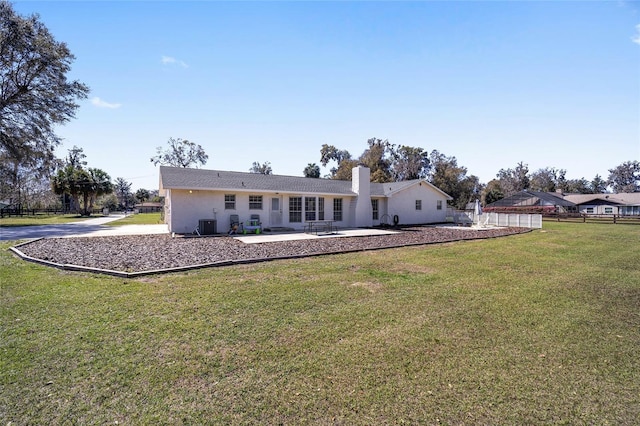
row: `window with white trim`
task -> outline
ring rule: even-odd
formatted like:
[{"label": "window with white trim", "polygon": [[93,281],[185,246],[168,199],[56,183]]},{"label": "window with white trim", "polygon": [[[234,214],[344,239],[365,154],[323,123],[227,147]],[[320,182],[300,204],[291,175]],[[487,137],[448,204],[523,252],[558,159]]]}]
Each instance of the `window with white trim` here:
[{"label": "window with white trim", "polygon": [[263,197],[260,195],[249,195],[249,209],[252,210],[262,210],[263,201]]},{"label": "window with white trim", "polygon": [[343,202],[342,198],[337,198],[333,199],[333,220],[336,221],[342,221],[343,219]]},{"label": "window with white trim", "polygon": [[607,214],[613,214],[613,207],[605,207],[604,209],[604,213]]},{"label": "window with white trim", "polygon": [[437,210],[442,210],[443,203],[442,200],[437,200]]},{"label": "window with white trim", "polygon": [[289,222],[293,223],[297,223],[302,222],[302,197],[289,197]]},{"label": "window with white trim", "polygon": [[236,198],[235,194],[225,194],[224,198],[225,200],[225,210],[235,210],[236,206]]},{"label": "window with white trim", "polygon": [[372,219],[374,220],[378,220],[379,214],[378,210],[379,200],[377,199],[373,199],[371,200],[372,210]]},{"label": "window with white trim", "polygon": [[418,210],[422,210],[422,200],[416,200],[415,203],[415,209]]},{"label": "window with white trim", "polygon": [[318,197],[318,220],[325,220],[324,203],[324,198],[322,197]]},{"label": "window with white trim", "polygon": [[305,221],[315,221],[316,219],[316,198],[314,197],[305,197]]}]

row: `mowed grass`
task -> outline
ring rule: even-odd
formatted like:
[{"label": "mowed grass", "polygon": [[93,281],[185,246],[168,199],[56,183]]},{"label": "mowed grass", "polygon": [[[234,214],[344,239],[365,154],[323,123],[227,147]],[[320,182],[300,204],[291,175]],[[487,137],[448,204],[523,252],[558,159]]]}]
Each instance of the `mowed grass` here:
[{"label": "mowed grass", "polygon": [[88,218],[75,214],[57,215],[37,214],[35,215],[11,216],[0,219],[0,227],[26,226],[49,225],[61,224],[86,220]]},{"label": "mowed grass", "polygon": [[640,413],[640,226],[546,223],[544,230],[511,237],[248,265],[129,280],[86,274],[64,272],[20,261],[3,249],[0,257],[2,292],[2,335],[0,341],[0,423],[5,424],[203,424],[637,424]]},{"label": "mowed grass", "polygon": [[156,224],[164,223],[162,222],[161,215],[158,211],[157,213],[144,213],[132,214],[125,216],[121,219],[114,221],[104,224],[110,226],[133,225]]}]

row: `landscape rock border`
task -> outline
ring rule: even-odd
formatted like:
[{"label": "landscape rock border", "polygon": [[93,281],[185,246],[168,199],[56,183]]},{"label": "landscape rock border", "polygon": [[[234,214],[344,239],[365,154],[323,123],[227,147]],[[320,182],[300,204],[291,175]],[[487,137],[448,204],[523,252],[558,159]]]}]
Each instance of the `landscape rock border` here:
[{"label": "landscape rock border", "polygon": [[[246,244],[229,237],[173,238],[169,235],[112,236],[108,237],[46,238],[27,241],[9,249],[23,260],[63,270],[104,274],[124,278],[135,278],[144,276],[179,272],[207,268],[330,255],[469,240],[486,239],[525,233],[532,230],[524,228],[499,228],[478,230],[430,227],[412,227],[392,235],[348,237]],[[205,259],[198,263],[197,258]]]}]

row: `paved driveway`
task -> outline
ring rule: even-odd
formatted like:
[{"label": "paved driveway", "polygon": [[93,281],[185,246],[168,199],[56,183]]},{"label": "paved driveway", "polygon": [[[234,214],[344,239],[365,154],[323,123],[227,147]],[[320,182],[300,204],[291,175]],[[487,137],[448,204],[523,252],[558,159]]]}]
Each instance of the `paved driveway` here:
[{"label": "paved driveway", "polygon": [[111,215],[106,217],[93,218],[81,221],[64,224],[54,225],[7,227],[0,227],[0,240],[17,240],[41,238],[64,237],[82,237],[103,236],[128,235],[165,234],[169,232],[166,224],[160,225],[133,225],[111,226],[105,226],[103,224],[123,218],[123,215]]}]

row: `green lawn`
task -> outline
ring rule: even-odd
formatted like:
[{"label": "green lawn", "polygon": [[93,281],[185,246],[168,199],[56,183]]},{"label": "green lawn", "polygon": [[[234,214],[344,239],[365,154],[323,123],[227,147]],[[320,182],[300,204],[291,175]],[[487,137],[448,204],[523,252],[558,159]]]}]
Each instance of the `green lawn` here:
[{"label": "green lawn", "polygon": [[545,229],[511,237],[349,254],[204,270],[132,280],[60,271],[20,261],[1,246],[0,424],[195,424],[210,423],[221,424],[636,424],[640,414],[640,226],[545,223]]},{"label": "green lawn", "polygon": [[105,225],[110,226],[132,225],[153,224],[160,224],[164,222],[161,219],[161,215],[158,211],[158,213],[147,213],[131,214],[118,220],[106,223]]},{"label": "green lawn", "polygon": [[76,214],[56,215],[37,214],[37,215],[14,216],[2,218],[0,218],[0,227],[23,226],[48,225],[63,224],[65,223],[81,221],[88,218]]}]

